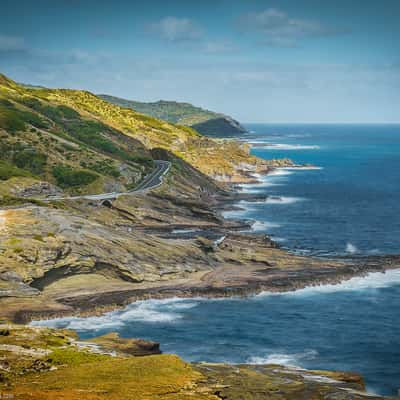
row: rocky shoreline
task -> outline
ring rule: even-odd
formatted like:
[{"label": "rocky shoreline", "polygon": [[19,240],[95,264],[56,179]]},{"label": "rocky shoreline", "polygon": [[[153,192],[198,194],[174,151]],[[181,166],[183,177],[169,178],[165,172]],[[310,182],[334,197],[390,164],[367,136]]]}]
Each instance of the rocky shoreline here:
[{"label": "rocky shoreline", "polygon": [[[147,234],[156,235],[167,240],[196,241],[207,254],[223,251],[233,253],[235,248],[246,251],[253,246],[264,252],[261,258],[253,257],[246,258],[246,268],[242,269],[242,264],[221,265],[211,270],[199,271],[186,277],[161,281],[134,284],[135,287],[126,287],[99,293],[89,293],[57,296],[57,308],[48,307],[38,310],[26,308],[12,312],[12,321],[18,323],[26,323],[36,319],[48,319],[69,316],[92,316],[122,308],[136,301],[154,299],[202,297],[207,298],[244,297],[255,295],[264,292],[288,292],[315,286],[338,284],[355,277],[361,277],[373,272],[383,273],[387,270],[400,268],[400,256],[341,257],[340,259],[312,258],[293,255],[286,250],[281,250],[279,244],[267,235],[251,232],[252,221],[239,219],[226,219],[222,218],[223,224],[207,223],[194,228],[193,222],[186,225],[178,224],[169,224],[165,226],[141,226],[136,228]],[[241,192],[235,189],[214,198],[213,213],[220,216],[222,212],[242,209],[237,204],[241,201],[265,201],[268,196]],[[269,257],[275,258],[284,263],[285,270],[268,261]],[[265,175],[275,169],[264,170]],[[292,164],[292,168],[303,168]],[[114,204],[112,208],[118,210],[118,206]],[[229,260],[235,260],[230,255]]]},{"label": "rocky shoreline", "polygon": [[[259,201],[265,198],[234,191],[234,184],[257,184],[257,174],[267,173],[276,168],[300,168],[289,160],[262,160],[250,154],[250,145],[228,140],[213,140],[185,127],[167,123],[109,103],[88,92],[73,90],[31,89],[15,82],[0,74],[0,107],[4,117],[0,130],[4,158],[0,190],[0,357],[0,398],[40,400],[84,400],[157,399],[174,400],[313,399],[317,400],[384,399],[366,392],[362,376],[346,372],[312,371],[274,365],[235,365],[185,362],[175,355],[161,354],[162,344],[110,334],[87,341],[80,340],[75,332],[26,325],[33,319],[72,315],[102,314],[135,301],[148,298],[248,296],[263,291],[289,291],[312,285],[341,282],[352,277],[399,267],[400,257],[336,260],[301,257],[282,250],[269,236],[250,233],[252,221],[228,220],[223,217],[222,211],[236,209],[238,200]],[[160,161],[169,163],[161,185],[132,193],[130,189],[140,187]],[[126,193],[104,201],[104,194],[110,192]]]},{"label": "rocky shoreline", "polygon": [[[2,272],[1,318],[20,325],[7,324],[0,329],[0,354],[8,365],[0,364],[0,390],[22,399],[73,398],[92,399],[91,394],[97,393],[103,381],[97,377],[107,373],[106,382],[113,387],[120,386],[120,379],[110,373],[122,366],[135,390],[134,399],[148,399],[151,392],[158,397],[173,392],[176,399],[194,398],[207,400],[252,398],[293,399],[305,398],[326,399],[385,399],[366,393],[362,376],[352,373],[305,370],[274,365],[237,365],[202,363],[188,364],[175,356],[160,354],[159,344],[139,339],[122,339],[113,333],[84,343],[65,330],[29,327],[24,325],[33,320],[70,316],[84,316],[100,315],[139,300],[179,297],[200,297],[211,298],[251,296],[263,292],[284,292],[325,284],[337,284],[355,277],[400,267],[400,256],[356,258],[335,260],[296,256],[283,249],[267,235],[250,232],[252,221],[228,220],[221,215],[224,211],[237,209],[238,201],[263,201],[266,197],[208,186],[199,198],[192,194],[198,192],[180,179],[169,186],[165,185],[151,193],[135,196],[125,196],[105,206],[91,201],[64,202],[63,207],[43,207],[39,205],[6,211],[5,220],[13,221],[4,228],[3,234],[15,238],[6,242],[9,247],[2,251],[15,272]],[[74,381],[75,387],[64,386],[58,394],[53,391],[53,379],[67,379]],[[147,384],[135,368],[147,371],[151,379]],[[108,390],[97,395],[96,399],[111,398]],[[81,381],[79,377],[89,371],[93,379]],[[32,225],[36,226],[34,238],[26,229]],[[28,336],[32,341],[35,335],[41,338],[33,344],[25,342]],[[163,370],[177,372],[165,380]],[[21,270],[30,274],[24,279],[20,279]],[[27,268],[27,260],[36,266],[32,269]],[[47,344],[62,343],[62,348]],[[21,342],[30,351],[21,350]],[[43,396],[43,387],[51,397]],[[138,388],[147,387],[143,395]],[[44,342],[46,352],[41,350]]]},{"label": "rocky shoreline", "polygon": [[[127,198],[113,202],[109,210],[89,202],[74,202],[70,204],[74,212],[95,214],[95,223],[100,222],[97,210],[101,211],[101,222],[104,223],[104,214],[110,212],[115,223],[120,224],[115,215],[128,221],[127,230],[149,235],[148,240],[154,241],[157,237],[167,242],[187,246],[194,244],[201,252],[194,261],[189,259],[190,264],[199,263],[205,266],[178,275],[174,272],[168,273],[172,279],[146,279],[136,282],[125,279],[124,286],[98,293],[97,289],[92,293],[79,293],[79,288],[71,294],[61,293],[50,296],[51,304],[55,299],[58,305],[54,308],[48,305],[37,310],[26,305],[20,309],[14,308],[8,315],[14,321],[23,323],[35,318],[47,318],[55,316],[98,313],[127,305],[132,301],[154,298],[202,296],[208,297],[249,296],[263,291],[280,292],[296,290],[309,286],[339,283],[353,277],[400,267],[400,257],[372,257],[343,260],[316,259],[296,256],[280,248],[270,237],[250,232],[252,221],[224,219],[221,212],[238,209],[239,201],[265,201],[267,196],[236,191],[217,191],[212,193],[203,193],[203,197],[198,200],[185,199],[175,193],[156,191],[152,194]],[[57,269],[51,269],[34,279],[29,287],[13,276],[9,280],[16,288],[10,295],[2,298],[2,303],[6,305],[16,295],[11,294],[20,291],[18,298],[38,289],[43,291],[48,284],[70,275],[71,267],[53,278],[49,276]],[[35,214],[31,219],[42,219],[40,207],[33,206],[29,209]],[[46,209],[45,214],[54,213],[54,218],[58,223],[63,216],[57,211]],[[137,205],[145,207],[143,218],[138,221]],[[64,258],[62,253],[72,251],[56,247],[58,257]],[[161,210],[166,200],[171,202],[174,208]],[[184,215],[175,218],[177,222],[171,223],[171,213]],[[262,172],[266,174],[274,169],[269,168]],[[74,224],[84,224],[79,218]],[[3,273],[2,279],[11,276]],[[83,275],[92,271],[82,270]],[[131,214],[133,205],[136,215]],[[23,255],[29,259],[34,255]],[[48,257],[49,247],[44,255]],[[71,224],[72,214],[67,223]],[[28,210],[20,210],[18,215]],[[46,263],[56,262],[49,259]],[[160,261],[164,258],[160,253]],[[137,221],[132,221],[133,215]]]}]

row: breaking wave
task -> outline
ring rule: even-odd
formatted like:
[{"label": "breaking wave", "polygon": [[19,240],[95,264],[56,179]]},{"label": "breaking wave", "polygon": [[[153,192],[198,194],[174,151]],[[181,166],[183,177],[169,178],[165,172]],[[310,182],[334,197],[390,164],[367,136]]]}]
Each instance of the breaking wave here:
[{"label": "breaking wave", "polygon": [[260,142],[257,146],[259,148],[261,147],[266,150],[316,150],[320,149],[320,146],[316,145],[307,145],[293,144],[273,143],[265,143],[262,147]]},{"label": "breaking wave", "polygon": [[297,197],[277,196],[271,196],[267,198],[265,202],[267,204],[279,204],[283,205],[296,203],[297,202],[302,201],[305,199],[298,197]]},{"label": "breaking wave", "polygon": [[359,251],[357,247],[351,243],[349,243],[351,242],[347,243],[346,248],[346,252],[352,254],[358,253]]},{"label": "breaking wave", "polygon": [[94,331],[120,328],[124,326],[128,326],[133,322],[158,323],[173,323],[182,318],[184,316],[180,312],[197,306],[198,303],[192,299],[187,299],[174,298],[163,300],[149,300],[139,301],[131,304],[122,310],[110,312],[98,317],[89,317],[85,318],[79,317],[68,317],[49,320],[33,321],[30,325],[39,326],[47,326],[57,328],[64,328],[73,329],[81,331]]},{"label": "breaking wave", "polygon": [[290,366],[297,367],[301,367],[301,362],[315,359],[318,355],[318,351],[310,349],[312,350],[307,350],[301,353],[294,353],[290,354],[280,353],[274,353],[267,355],[263,357],[256,356],[250,357],[247,361],[247,363],[252,364],[260,364],[258,365],[267,364],[274,364]]},{"label": "breaking wave", "polygon": [[368,289],[377,289],[399,285],[400,285],[400,269],[394,269],[392,270],[388,270],[384,272],[373,272],[366,275],[365,276],[355,277],[337,284],[326,284],[314,286],[309,286],[305,288],[296,290],[291,292],[279,293],[263,292],[253,297],[255,299],[273,295],[292,296],[312,295],[319,294],[326,294],[338,292],[343,292],[360,291]]},{"label": "breaking wave", "polygon": [[256,221],[252,224],[251,229],[251,230],[255,232],[264,231],[268,229],[277,228],[281,226],[279,224],[262,221]]}]

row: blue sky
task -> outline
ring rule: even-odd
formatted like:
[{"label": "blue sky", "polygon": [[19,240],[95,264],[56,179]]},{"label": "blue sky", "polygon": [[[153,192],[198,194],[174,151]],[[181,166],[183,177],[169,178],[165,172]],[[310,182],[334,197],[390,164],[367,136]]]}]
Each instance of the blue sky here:
[{"label": "blue sky", "polygon": [[0,71],[18,81],[54,87],[78,88],[143,101],[153,101],[161,99],[184,101],[229,114],[244,122],[400,122],[400,0],[205,0],[201,1],[165,0],[124,0],[1,0]]}]

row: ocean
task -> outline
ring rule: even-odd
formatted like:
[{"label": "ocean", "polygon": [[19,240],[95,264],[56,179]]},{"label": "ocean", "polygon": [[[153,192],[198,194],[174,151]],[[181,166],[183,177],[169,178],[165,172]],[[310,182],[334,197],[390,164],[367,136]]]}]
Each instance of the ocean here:
[{"label": "ocean", "polygon": [[[314,369],[342,370],[359,372],[364,376],[368,390],[380,394],[395,395],[400,386],[400,270],[383,273],[375,273],[363,278],[354,278],[339,285],[327,285],[285,294],[265,293],[247,298],[213,299],[175,299],[140,301],[120,310],[99,317],[83,318],[75,317],[36,322],[37,325],[46,325],[76,329],[82,338],[88,338],[115,330],[125,337],[140,337],[160,342],[163,352],[178,354],[188,361],[207,361],[241,363],[276,363]],[[253,144],[252,154],[269,159],[288,157],[297,163],[312,164],[319,168],[302,170],[282,169],[262,179],[260,184],[242,186],[241,190],[271,195],[267,202],[253,203],[241,202],[242,211],[229,212],[227,217],[254,219],[253,231],[270,233],[281,245],[293,252],[322,257],[333,257],[347,255],[368,255],[399,254],[400,248],[400,125],[271,125],[249,124],[250,133],[241,138]]]}]

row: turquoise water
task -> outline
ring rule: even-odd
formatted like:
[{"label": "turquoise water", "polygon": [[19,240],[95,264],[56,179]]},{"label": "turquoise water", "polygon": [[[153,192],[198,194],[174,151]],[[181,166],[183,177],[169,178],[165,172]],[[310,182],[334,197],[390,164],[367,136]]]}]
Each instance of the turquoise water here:
[{"label": "turquoise water", "polygon": [[[263,363],[276,363],[316,369],[348,370],[363,373],[370,391],[383,394],[394,395],[400,387],[400,270],[383,274],[377,273],[364,278],[355,278],[340,285],[312,288],[286,294],[265,294],[244,299],[207,300],[191,299],[152,300],[135,303],[123,310],[92,318],[67,318],[37,323],[76,329],[82,337],[88,338],[111,331],[118,331],[122,336],[146,338],[159,341],[164,352],[176,353],[190,361],[213,361]],[[265,203],[242,204],[245,210],[232,216],[255,219],[255,230],[271,232],[283,245],[293,251],[321,256],[351,254],[365,255],[399,253],[400,245],[400,126],[317,126],[250,125],[253,133],[246,135],[246,140],[257,142],[259,147],[253,149],[254,154],[267,158],[289,157],[299,163],[313,163],[322,169],[298,171],[284,170],[264,179],[261,185],[247,186],[242,189],[275,196]]]}]

